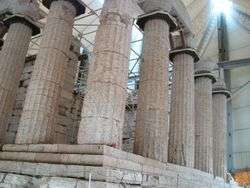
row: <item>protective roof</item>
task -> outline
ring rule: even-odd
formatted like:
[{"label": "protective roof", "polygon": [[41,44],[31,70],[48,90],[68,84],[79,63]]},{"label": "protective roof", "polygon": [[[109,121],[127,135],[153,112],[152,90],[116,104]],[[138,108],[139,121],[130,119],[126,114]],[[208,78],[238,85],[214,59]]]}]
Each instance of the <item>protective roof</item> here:
[{"label": "protective roof", "polygon": [[[217,27],[217,17],[213,10],[212,0],[182,0],[191,18],[193,25],[193,30],[195,35],[196,47],[202,57],[212,59],[217,61],[218,59]],[[76,19],[73,32],[76,37],[81,40],[82,46],[87,49],[91,53],[94,46],[95,34],[99,24],[99,18],[104,0],[82,0],[87,8],[85,14],[78,17]],[[233,0],[233,6],[232,13],[228,19],[229,34],[237,32],[238,29],[241,34],[241,37],[249,38],[250,30],[250,4],[249,0]],[[143,33],[142,33],[135,24],[133,29],[131,45],[130,70],[130,76],[132,79],[138,77],[138,68],[140,61],[141,54]],[[236,40],[235,36],[229,37],[231,42],[229,45],[233,55],[232,55],[231,59],[238,59],[247,57],[250,47],[250,39],[246,40],[247,39]],[[30,48],[29,54],[35,54],[39,48],[39,42],[41,38],[39,36],[33,38]],[[44,14],[48,13],[48,10],[41,5],[41,9]],[[240,51],[245,50],[247,54],[237,53]],[[45,25],[46,19],[44,19],[39,21]],[[140,0],[141,3],[144,0]]]}]

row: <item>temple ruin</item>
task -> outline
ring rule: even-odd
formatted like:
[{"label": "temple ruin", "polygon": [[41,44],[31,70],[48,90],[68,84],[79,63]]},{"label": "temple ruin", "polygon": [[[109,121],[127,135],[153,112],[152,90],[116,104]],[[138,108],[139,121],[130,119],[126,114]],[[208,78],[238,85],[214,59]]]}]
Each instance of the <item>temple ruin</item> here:
[{"label": "temple ruin", "polygon": [[[199,20],[193,21],[186,5],[180,0],[103,0],[100,10],[92,11],[89,1],[82,0],[0,0],[0,139],[1,143],[0,160],[0,187],[7,188],[11,187],[84,188],[220,188],[240,187],[228,170],[228,105],[233,93],[227,82],[227,73],[224,69],[225,60],[216,61],[203,56],[207,31],[201,37],[196,31]],[[130,76],[131,45],[133,37],[136,29],[142,34],[138,73]],[[98,28],[95,32],[87,31],[88,35],[95,33],[93,44],[87,39],[75,27],[87,25]],[[77,21],[94,14],[98,19],[98,24]],[[128,82],[135,78],[135,86],[129,90]],[[201,2],[194,1],[190,6],[198,7]],[[84,44],[83,39],[91,44],[92,48]],[[200,46],[195,42],[200,39]],[[135,49],[132,53],[137,54]]]}]

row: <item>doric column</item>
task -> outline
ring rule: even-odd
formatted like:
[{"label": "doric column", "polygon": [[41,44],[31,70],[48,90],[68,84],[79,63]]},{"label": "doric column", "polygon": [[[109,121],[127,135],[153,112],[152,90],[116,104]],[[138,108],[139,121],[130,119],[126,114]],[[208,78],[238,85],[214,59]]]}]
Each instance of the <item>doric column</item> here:
[{"label": "doric column", "polygon": [[16,95],[24,64],[30,41],[33,33],[34,36],[40,32],[39,26],[38,28],[33,21],[28,18],[24,16],[19,15],[15,15],[5,20],[4,19],[5,25],[9,28],[8,33],[0,54],[0,129],[1,127],[0,139],[1,143],[6,131],[8,118],[10,117],[15,100]]},{"label": "doric column", "polygon": [[4,42],[3,38],[6,32],[7,32],[7,28],[2,20],[1,22],[0,20],[0,51],[2,47]]},{"label": "doric column", "polygon": [[[169,80],[168,68],[169,66],[169,52],[170,48],[169,35],[170,27],[175,27],[175,23],[173,22],[172,17],[168,14],[169,10],[169,7],[162,7],[163,11],[151,11],[152,6],[149,1],[146,1],[147,5],[145,8],[146,10],[146,14],[139,17],[138,22],[139,27],[144,31],[144,39],[143,60],[140,67],[140,78],[139,85],[138,104],[136,118],[136,125],[134,149],[134,153],[150,158],[164,162],[167,162],[168,153],[168,129],[169,131],[168,122],[169,98],[169,86],[168,88]],[[152,2],[153,5],[156,2]]]},{"label": "doric column", "polygon": [[212,72],[213,68],[215,65],[214,63],[206,61],[204,62],[201,61],[195,65],[195,168],[208,173],[213,173],[213,133],[212,135],[213,129],[212,106],[212,83],[216,80]]},{"label": "doric column", "polygon": [[194,108],[194,97],[195,93],[194,88],[194,62],[198,62],[199,58],[195,50],[189,46],[189,45],[191,38],[181,33],[181,35],[173,36],[173,49],[170,54],[171,60],[173,63],[173,77],[171,97],[171,103],[169,141],[169,145],[168,162],[184,166],[194,167],[194,149],[195,145],[194,134],[195,123]]},{"label": "doric column", "polygon": [[218,79],[216,83],[213,86],[213,93],[212,97],[213,101],[213,167],[214,175],[217,176],[224,178],[226,174],[227,170],[227,159],[226,161],[227,154],[226,156],[227,151],[226,146],[227,148],[226,140],[227,142],[227,98],[231,97],[230,96],[230,93],[226,88],[225,82],[221,79]]},{"label": "doric column", "polygon": [[128,68],[130,45],[132,26],[133,20],[130,16],[131,6],[132,1],[128,0],[106,0],[103,7],[100,19],[100,25],[96,34],[95,44],[92,61],[90,64],[87,86],[87,91],[83,106],[82,117],[78,134],[78,144],[103,144],[119,148],[121,148],[121,138],[125,112],[125,107],[127,86]]},{"label": "doric column", "polygon": [[43,0],[43,4],[47,7],[50,7],[50,11],[48,16],[46,25],[44,30],[39,52],[34,67],[34,69],[27,93],[22,116],[20,122],[16,139],[16,143],[20,144],[29,143],[51,143],[53,140],[53,134],[56,121],[56,116],[58,109],[59,98],[65,73],[65,69],[68,58],[72,36],[72,30],[75,16],[85,13],[85,9],[80,0],[59,0],[61,1],[53,0]]}]

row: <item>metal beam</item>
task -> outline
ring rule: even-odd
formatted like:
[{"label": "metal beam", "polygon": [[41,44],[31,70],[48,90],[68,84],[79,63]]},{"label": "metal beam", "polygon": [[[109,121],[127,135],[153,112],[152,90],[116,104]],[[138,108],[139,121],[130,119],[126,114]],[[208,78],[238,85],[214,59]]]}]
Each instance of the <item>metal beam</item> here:
[{"label": "metal beam", "polygon": [[218,42],[219,58],[219,62],[228,61],[229,61],[229,57],[228,40],[228,35],[227,28],[226,17],[224,13],[221,13],[218,17]]},{"label": "metal beam", "polygon": [[220,63],[219,62],[219,67],[225,69],[223,70],[228,70],[240,67],[246,66],[250,66],[250,58],[246,59],[235,60],[229,61],[224,61]]}]

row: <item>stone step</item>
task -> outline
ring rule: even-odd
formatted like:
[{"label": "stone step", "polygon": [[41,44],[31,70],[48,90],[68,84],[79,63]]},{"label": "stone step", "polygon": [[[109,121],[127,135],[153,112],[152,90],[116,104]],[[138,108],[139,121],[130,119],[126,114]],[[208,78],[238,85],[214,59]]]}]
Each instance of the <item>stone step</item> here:
[{"label": "stone step", "polygon": [[[92,166],[97,166],[111,167],[121,169],[131,170],[140,172],[144,170],[144,168],[148,169],[149,173],[153,172],[153,169],[149,168],[148,166],[137,163],[131,161],[118,159],[107,156],[101,155],[97,155],[75,154],[61,154],[47,153],[15,152],[0,152],[0,160],[16,161],[23,162],[41,163],[58,164],[71,165]],[[158,173],[161,172],[160,170],[156,172],[153,173]]]},{"label": "stone step", "polygon": [[142,181],[142,174],[137,172],[122,170],[112,168],[104,167],[78,166],[80,165],[67,165],[55,164],[37,163],[21,162],[11,161],[0,161],[0,172],[19,174],[34,176],[57,177],[67,177],[72,178],[89,179],[91,173],[92,179],[97,181],[112,182],[116,183],[125,182],[129,184],[140,184]]},{"label": "stone step", "polygon": [[155,187],[152,185],[165,185],[162,187],[175,187],[176,184],[180,184],[187,185],[194,188],[203,187],[218,187],[216,186],[211,186],[215,183],[223,184],[217,180],[216,181],[212,175],[193,169],[171,164],[166,164],[150,159],[129,153],[121,151],[111,147],[100,145],[64,145],[60,144],[48,145],[4,145],[0,154],[0,172],[20,174],[34,176],[59,177],[68,177],[73,178],[88,179],[90,174],[95,181],[102,181],[114,183],[124,182],[129,184],[138,185],[147,185],[144,187]]},{"label": "stone step", "polygon": [[17,152],[46,153],[67,154],[75,154],[96,155],[103,155],[118,159],[129,161],[143,165],[146,165],[151,166],[157,168],[166,168],[167,165],[158,161],[154,160],[130,153],[119,150],[112,147],[107,146],[103,145],[77,145],[57,144],[38,144],[34,145],[5,145],[2,147],[2,151],[5,152]]},{"label": "stone step", "polygon": [[102,145],[77,145],[55,144],[51,145],[47,144],[40,144],[36,145],[4,145],[2,148],[2,152],[0,152],[0,160],[14,160],[22,162],[43,163],[63,164],[72,165],[77,165],[98,166],[114,168],[122,170],[129,170],[137,172],[142,172],[145,174],[166,175],[177,174],[181,174],[187,177],[193,177],[197,176],[205,178],[212,178],[212,175],[198,170],[176,165],[168,163],[169,164],[162,163],[158,161],[147,158],[130,153],[119,150],[108,146]]},{"label": "stone step", "polygon": [[157,175],[153,173],[149,174],[145,173],[143,170],[140,172],[130,170],[120,169],[108,167],[95,167],[91,166],[71,165],[54,164],[38,163],[22,162],[12,161],[0,161],[0,172],[6,173],[10,173],[26,175],[38,177],[57,177],[74,178],[78,178],[84,180],[88,180],[90,176],[93,181],[98,181],[114,183],[118,183],[134,185],[142,185],[142,187],[162,187],[166,188],[181,187],[186,188],[190,187],[195,188],[217,188],[222,187],[229,188],[230,186],[226,184],[223,180],[219,180],[212,177],[208,175],[204,176],[198,171],[191,169],[189,173],[181,172],[176,173],[174,169],[167,169],[165,175]]}]

